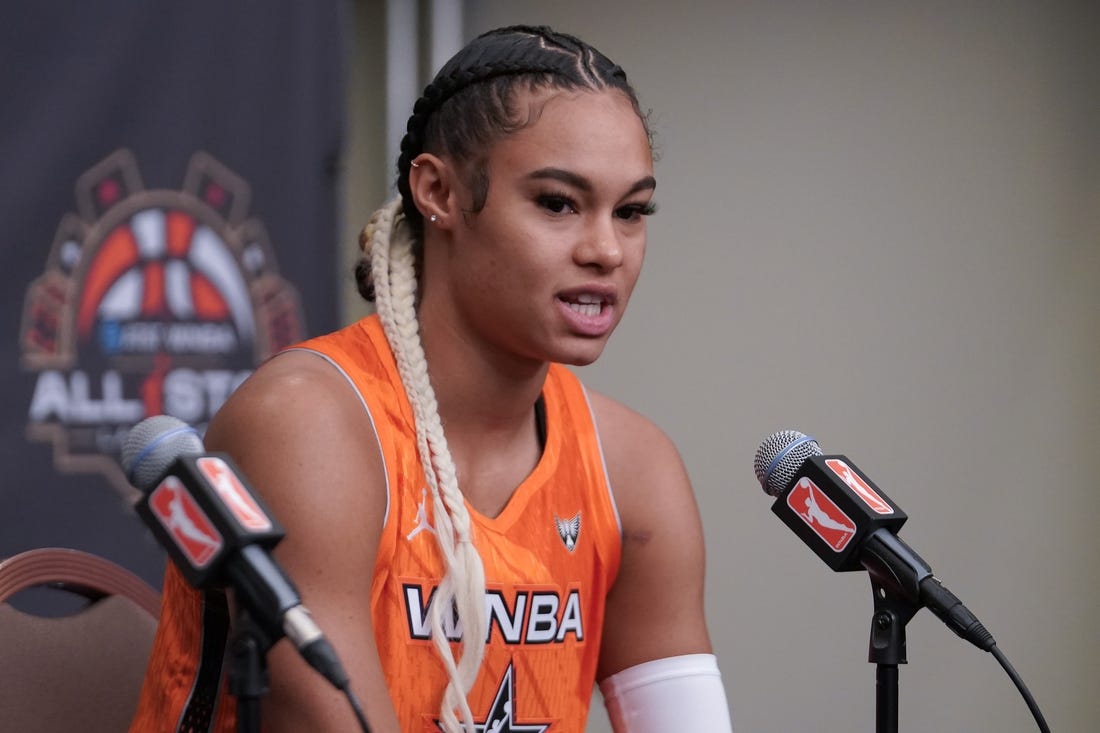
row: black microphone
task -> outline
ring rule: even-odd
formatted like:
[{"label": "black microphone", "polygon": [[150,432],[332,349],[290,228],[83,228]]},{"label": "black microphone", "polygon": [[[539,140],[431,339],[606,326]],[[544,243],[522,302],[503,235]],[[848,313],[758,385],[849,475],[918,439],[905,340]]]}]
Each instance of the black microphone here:
[{"label": "black microphone", "polygon": [[927,607],[959,636],[986,652],[996,645],[993,637],[967,608],[935,578],[929,565],[896,535],[908,517],[844,455],[824,455],[815,439],[797,431],[785,430],[774,433],[761,443],[754,460],[754,470],[765,492],[776,498],[771,510],[834,570],[840,572],[865,569],[879,586],[920,607]]},{"label": "black microphone", "polygon": [[268,553],[286,535],[226,454],[206,453],[198,432],[182,421],[165,414],[146,418],[131,429],[122,448],[121,461],[129,481],[144,494],[134,508],[165,549],[188,583],[198,589],[231,586],[237,599],[272,645],[285,635],[314,669],[343,691],[349,682],[334,650],[301,602],[297,588]]}]

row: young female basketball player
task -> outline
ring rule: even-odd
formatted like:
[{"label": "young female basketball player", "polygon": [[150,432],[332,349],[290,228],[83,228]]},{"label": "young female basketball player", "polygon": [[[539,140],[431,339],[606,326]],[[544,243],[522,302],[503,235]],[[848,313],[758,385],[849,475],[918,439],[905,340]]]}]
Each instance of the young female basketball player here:
[{"label": "young female basketball player", "polygon": [[[206,447],[231,453],[288,531],[276,554],[342,659],[375,733],[406,731],[583,731],[594,684],[599,681],[616,732],[729,731],[729,715],[703,615],[704,554],[700,523],[689,480],[674,445],[651,422],[613,400],[585,389],[565,366],[594,362],[623,314],[642,266],[655,183],[649,130],[624,72],[590,45],[546,28],[512,27],[484,34],[462,50],[441,69],[414,107],[398,164],[400,197],[375,213],[361,238],[360,291],[376,301],[377,314],[269,360],[230,399],[208,428]],[[231,699],[212,705],[216,692],[195,692],[198,679],[219,679],[202,665],[220,663],[219,649],[204,650],[202,640],[225,638],[211,599],[190,591],[170,568],[165,588],[165,612],[135,730],[164,730],[199,715],[231,730]],[[284,643],[269,653],[271,687],[262,716],[267,731],[356,731],[347,701]]]}]

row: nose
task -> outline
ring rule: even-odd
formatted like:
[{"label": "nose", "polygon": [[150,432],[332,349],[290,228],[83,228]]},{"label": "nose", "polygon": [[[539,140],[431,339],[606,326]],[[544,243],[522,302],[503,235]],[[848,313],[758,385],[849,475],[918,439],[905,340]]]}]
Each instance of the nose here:
[{"label": "nose", "polygon": [[575,250],[574,258],[578,265],[596,267],[603,271],[613,270],[622,265],[624,258],[624,250],[619,234],[610,218],[601,217],[600,221],[593,222],[591,226],[586,227],[580,243]]}]

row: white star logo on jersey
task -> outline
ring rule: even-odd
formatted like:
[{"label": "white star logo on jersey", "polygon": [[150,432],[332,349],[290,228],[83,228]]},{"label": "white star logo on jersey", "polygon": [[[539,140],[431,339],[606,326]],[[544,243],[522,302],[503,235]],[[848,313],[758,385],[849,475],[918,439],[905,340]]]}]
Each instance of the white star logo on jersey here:
[{"label": "white star logo on jersey", "polygon": [[551,727],[551,723],[537,724],[517,724],[513,718],[515,709],[514,702],[516,697],[513,665],[509,663],[488,714],[483,722],[475,723],[475,733],[546,733]]},{"label": "white star logo on jersey", "polygon": [[562,519],[556,515],[554,517],[555,525],[560,536],[566,548],[573,553],[579,535],[581,520],[581,514],[578,512],[575,516],[567,520]]}]

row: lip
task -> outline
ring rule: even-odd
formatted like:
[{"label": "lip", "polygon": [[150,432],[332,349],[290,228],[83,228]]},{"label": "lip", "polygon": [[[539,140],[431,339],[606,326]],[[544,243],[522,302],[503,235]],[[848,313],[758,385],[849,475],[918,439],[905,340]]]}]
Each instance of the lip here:
[{"label": "lip", "polygon": [[[569,289],[559,292],[556,296],[556,302],[563,317],[569,327],[575,334],[587,337],[602,337],[608,334],[615,325],[618,296],[614,287],[594,285]],[[600,306],[598,313],[591,314],[575,309],[572,304],[597,298]]]}]

